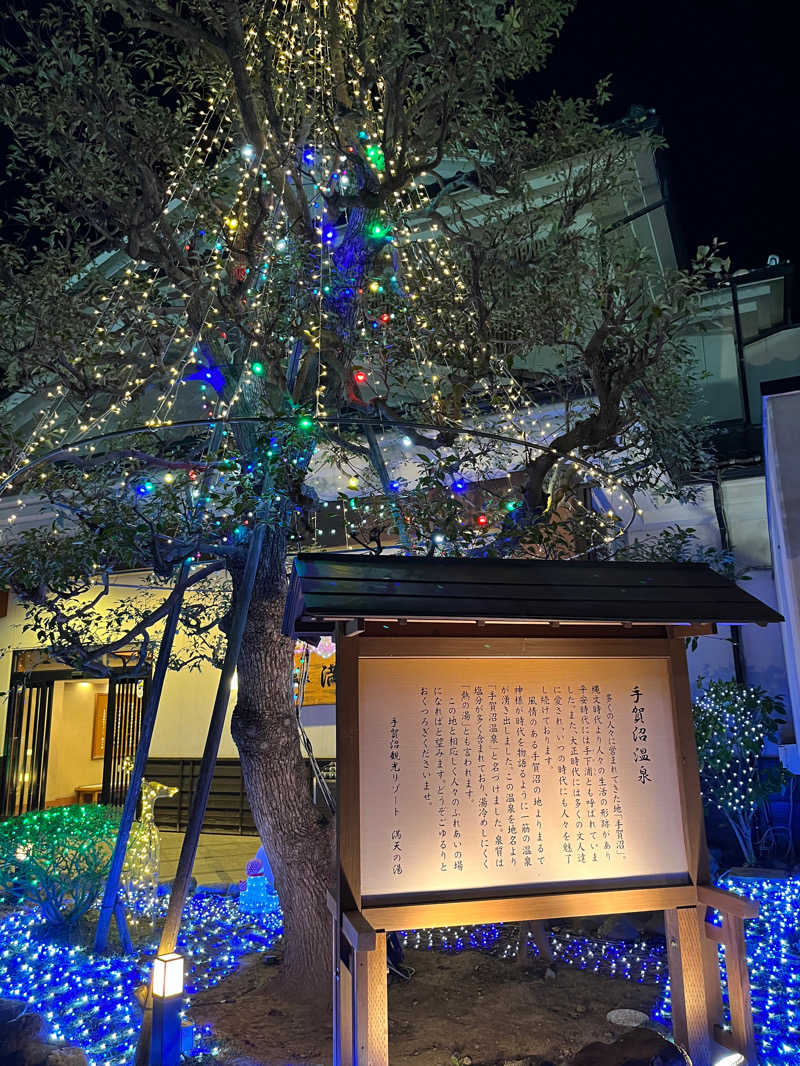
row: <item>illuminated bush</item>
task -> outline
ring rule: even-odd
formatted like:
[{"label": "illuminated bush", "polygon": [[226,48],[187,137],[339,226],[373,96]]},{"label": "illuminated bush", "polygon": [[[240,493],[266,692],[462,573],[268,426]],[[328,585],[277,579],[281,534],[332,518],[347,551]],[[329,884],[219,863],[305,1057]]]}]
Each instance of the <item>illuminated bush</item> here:
[{"label": "illuminated bush", "polygon": [[0,891],[6,898],[38,905],[45,922],[52,927],[72,928],[96,902],[104,887],[119,822],[119,812],[100,805],[74,805],[21,815],[0,823]]},{"label": "illuminated bush", "polygon": [[782,767],[765,768],[762,759],[765,742],[777,740],[779,727],[784,718],[784,706],[780,697],[770,697],[760,686],[747,686],[734,681],[709,681],[700,692],[693,709],[703,796],[705,801],[718,808],[728,820],[742,849],[746,862],[752,866],[756,860],[753,838],[753,825],[758,806],[781,789],[788,775]]}]

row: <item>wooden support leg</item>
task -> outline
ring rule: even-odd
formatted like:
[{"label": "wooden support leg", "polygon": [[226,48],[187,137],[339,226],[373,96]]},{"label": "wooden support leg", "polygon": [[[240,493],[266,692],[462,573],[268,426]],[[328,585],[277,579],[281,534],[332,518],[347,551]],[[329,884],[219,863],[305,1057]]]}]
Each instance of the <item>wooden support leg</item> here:
[{"label": "wooden support leg", "polygon": [[670,974],[673,1034],[677,1043],[683,1046],[690,1056],[693,1066],[711,1066],[711,1047],[704,961],[704,949],[697,906],[665,910],[665,926]]},{"label": "wooden support leg", "polygon": [[341,928],[339,918],[337,901],[329,891],[326,898],[331,917],[331,964],[332,986],[332,1056],[333,1066],[341,1066],[341,984],[340,961]]},{"label": "wooden support leg", "polygon": [[709,937],[707,931],[707,916],[708,908],[702,904],[698,909],[698,918],[700,922],[701,948],[702,952],[706,1000],[710,1031],[713,1037],[715,1027],[723,1025],[722,991],[718,942]]},{"label": "wooden support leg", "polygon": [[375,947],[371,950],[357,950],[355,954],[354,975],[354,1066],[389,1066],[388,1045],[388,999],[386,953],[386,932],[375,932]]},{"label": "wooden support leg", "polygon": [[355,953],[351,952],[348,961],[341,957],[339,963],[339,1032],[340,1066],[354,1066],[354,1001],[354,974],[351,968],[355,961]]},{"label": "wooden support leg", "polygon": [[725,914],[723,924],[723,938],[725,954],[732,1033],[737,1050],[744,1056],[749,1066],[755,1066],[757,1061],[751,1003],[743,919],[737,915]]}]

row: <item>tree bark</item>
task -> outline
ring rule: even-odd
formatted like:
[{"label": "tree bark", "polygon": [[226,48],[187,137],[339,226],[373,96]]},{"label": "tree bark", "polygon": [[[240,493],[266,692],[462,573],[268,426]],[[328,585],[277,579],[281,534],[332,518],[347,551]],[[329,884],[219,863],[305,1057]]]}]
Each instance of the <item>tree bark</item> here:
[{"label": "tree bark", "polygon": [[[326,902],[326,891],[332,884],[334,845],[334,819],[313,804],[307,769],[301,754],[291,693],[294,641],[280,634],[286,588],[284,544],[279,534],[267,534],[272,538],[262,557],[238,661],[238,701],[233,714],[231,730],[240,755],[244,781],[254,819],[273,872],[284,919],[283,973],[289,985],[318,1000],[330,997],[330,918]],[[233,568],[234,597],[241,584],[241,573]]]}]

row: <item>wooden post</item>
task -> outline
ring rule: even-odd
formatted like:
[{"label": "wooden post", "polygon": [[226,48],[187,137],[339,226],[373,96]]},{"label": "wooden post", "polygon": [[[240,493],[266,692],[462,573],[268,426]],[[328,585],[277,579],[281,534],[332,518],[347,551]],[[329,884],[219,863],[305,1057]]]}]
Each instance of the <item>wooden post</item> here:
[{"label": "wooden post", "polygon": [[673,1034],[677,1043],[687,1051],[694,1066],[711,1066],[712,1062],[703,950],[697,906],[665,910],[665,929],[669,964]]},{"label": "wooden post", "polygon": [[698,918],[700,925],[701,947],[710,1035],[714,1037],[715,1029],[722,1025],[723,1015],[721,978],[718,943],[709,936],[708,907],[701,903],[698,907]]},{"label": "wooden post", "polygon": [[173,592],[175,599],[168,613],[160,644],[153,677],[142,714],[141,732],[135,756],[103,896],[94,943],[94,951],[100,952],[106,949],[112,915],[117,914],[117,922],[124,951],[128,953],[131,949],[119,921],[118,897],[119,885],[130,833],[134,819],[162,692],[183,600],[185,585],[190,573],[190,564],[186,560],[181,566]]},{"label": "wooden post", "polygon": [[389,1066],[388,1043],[388,998],[385,932],[375,932],[375,947],[367,951],[359,950],[355,952],[353,1009],[354,1017],[354,1066]]},{"label": "wooden post", "polygon": [[[248,613],[257,569],[260,559],[265,531],[264,523],[259,523],[253,531],[248,548],[241,596],[232,618],[223,665],[221,670],[194,796],[184,837],[157,954],[171,953],[175,950],[190,879],[206,808],[230,696],[230,686],[235,670]],[[152,1030],[152,989],[149,985],[142,1027],[137,1045],[135,1066],[146,1066]]]},{"label": "wooden post", "polygon": [[352,1066],[388,1066],[388,999],[385,931],[375,931],[358,910],[343,913],[342,920],[343,933],[353,950],[351,965],[352,985]]},{"label": "wooden post", "polygon": [[340,1005],[339,1047],[340,1066],[354,1066],[353,1052],[354,1048],[354,976],[355,952],[351,950],[347,959],[341,958],[339,962],[340,985],[339,983]]},{"label": "wooden post", "polygon": [[748,1066],[755,1066],[757,1060],[751,1004],[749,975],[748,971],[743,919],[739,916],[728,913],[723,918],[723,934],[731,1020],[731,1030],[737,1049],[746,1059]]},{"label": "wooden post", "polygon": [[341,982],[342,978],[340,967],[341,926],[339,918],[338,899],[328,891],[326,895],[328,908],[331,915],[331,927],[332,931],[331,942],[332,1006],[333,1015],[332,1022],[332,1044],[333,1066],[341,1066]]}]

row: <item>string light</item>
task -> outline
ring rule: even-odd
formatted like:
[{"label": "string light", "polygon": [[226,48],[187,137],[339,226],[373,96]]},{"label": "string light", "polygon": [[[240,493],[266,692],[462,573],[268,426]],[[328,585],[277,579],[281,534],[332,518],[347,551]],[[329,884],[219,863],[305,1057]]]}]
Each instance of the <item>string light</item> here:
[{"label": "string light", "polygon": [[[23,1001],[28,1009],[44,1016],[51,1040],[83,1048],[92,1066],[131,1066],[142,1016],[134,1001],[134,989],[148,980],[153,957],[158,947],[158,934],[153,930],[138,948],[135,956],[123,958],[94,954],[80,947],[49,942],[40,935],[36,913],[17,910],[0,916],[0,995]],[[199,892],[187,901],[177,949],[187,958],[184,1010],[189,1007],[190,995],[213,986],[235,971],[241,956],[270,949],[282,932],[282,919],[275,907],[255,917],[242,914],[232,898]],[[198,1030],[193,1055],[220,1053],[208,1026]],[[159,901],[158,924],[166,915],[166,898]]]}]

